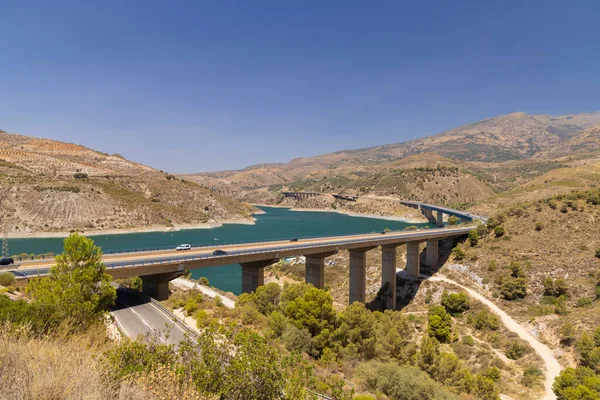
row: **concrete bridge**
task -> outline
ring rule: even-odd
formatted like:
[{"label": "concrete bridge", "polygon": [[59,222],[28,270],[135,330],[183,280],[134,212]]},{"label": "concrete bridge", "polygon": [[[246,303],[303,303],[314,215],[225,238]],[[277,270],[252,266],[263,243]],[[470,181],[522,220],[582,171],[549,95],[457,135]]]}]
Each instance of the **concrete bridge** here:
[{"label": "concrete bridge", "polygon": [[287,198],[292,198],[299,201],[314,197],[328,195],[327,193],[313,192],[282,192],[283,196]]},{"label": "concrete bridge", "polygon": [[[159,300],[167,299],[169,292],[168,283],[188,270],[232,264],[240,264],[242,268],[242,292],[251,292],[264,283],[264,269],[283,258],[302,255],[306,257],[305,281],[319,288],[324,288],[325,259],[342,250],[349,250],[349,297],[351,303],[355,301],[365,302],[366,288],[366,251],[381,247],[382,251],[382,286],[388,284],[389,296],[385,304],[390,308],[394,308],[396,303],[396,271],[397,265],[396,252],[397,246],[407,244],[407,260],[405,269],[410,276],[418,277],[421,263],[420,250],[421,243],[426,245],[424,265],[436,268],[439,258],[438,248],[441,241],[451,241],[451,246],[457,238],[465,237],[473,227],[456,227],[450,228],[355,235],[308,239],[293,241],[275,241],[256,243],[204,247],[180,252],[170,250],[104,255],[103,261],[107,267],[107,272],[114,278],[141,277],[143,292]],[[11,271],[20,283],[24,283],[30,277],[47,275],[54,260],[37,260],[21,264],[20,268]],[[215,249],[223,250],[227,254],[213,255]]]},{"label": "concrete bridge", "polygon": [[287,191],[281,193],[287,198],[292,198],[299,201],[310,198],[320,196],[331,196],[335,198],[340,200],[351,201],[356,201],[358,198],[358,196],[345,195],[339,194],[334,194],[318,192],[295,192]]},{"label": "concrete bridge", "polygon": [[[450,216],[454,216],[458,218],[462,221],[468,221],[479,220],[485,223],[487,218],[479,216],[462,211],[434,205],[413,201],[407,201],[401,200],[400,203],[406,206],[418,209],[430,222],[436,224],[436,226],[440,227],[444,226],[443,218],[444,214]],[[436,213],[434,217],[434,212]]]}]

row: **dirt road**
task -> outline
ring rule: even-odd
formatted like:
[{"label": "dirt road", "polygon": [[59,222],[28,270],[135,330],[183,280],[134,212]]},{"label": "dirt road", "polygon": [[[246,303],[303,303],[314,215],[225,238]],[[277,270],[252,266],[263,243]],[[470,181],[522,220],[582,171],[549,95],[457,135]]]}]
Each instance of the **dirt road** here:
[{"label": "dirt road", "polygon": [[545,379],[545,393],[542,400],[552,400],[557,398],[552,390],[552,385],[556,376],[559,374],[562,368],[549,347],[539,341],[522,326],[501,309],[494,303],[475,291],[441,275],[431,277],[427,276],[428,280],[435,281],[440,281],[452,284],[459,287],[467,292],[471,296],[487,306],[496,314],[500,317],[507,329],[517,334],[522,339],[528,342],[530,346],[534,349],[544,362],[546,370]]}]

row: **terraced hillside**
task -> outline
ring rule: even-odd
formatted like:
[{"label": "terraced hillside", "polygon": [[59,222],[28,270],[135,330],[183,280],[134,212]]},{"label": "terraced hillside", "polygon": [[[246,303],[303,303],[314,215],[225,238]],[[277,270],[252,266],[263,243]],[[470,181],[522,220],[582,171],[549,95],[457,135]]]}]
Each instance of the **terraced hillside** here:
[{"label": "terraced hillside", "polygon": [[251,207],[204,188],[199,185],[137,163],[129,161],[118,155],[109,155],[78,145],[0,132],[0,208],[2,212],[1,228],[11,233],[44,232],[79,230],[87,231],[161,226],[192,225],[235,218],[250,218]]}]

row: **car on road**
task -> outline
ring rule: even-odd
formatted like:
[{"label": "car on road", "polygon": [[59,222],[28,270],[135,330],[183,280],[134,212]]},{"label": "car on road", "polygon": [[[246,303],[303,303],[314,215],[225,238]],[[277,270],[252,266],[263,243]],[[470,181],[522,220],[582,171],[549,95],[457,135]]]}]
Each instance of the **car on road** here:
[{"label": "car on road", "polygon": [[213,251],[213,255],[217,256],[226,255],[227,255],[227,252],[223,250],[219,250],[221,249]]},{"label": "car on road", "polygon": [[297,238],[293,238],[289,241],[292,242],[296,242],[299,240]]},{"label": "car on road", "polygon": [[1,258],[0,261],[0,265],[9,265],[14,264],[14,260],[11,258],[5,257],[7,258]]},{"label": "car on road", "polygon": [[176,251],[189,250],[191,249],[191,245],[189,244],[182,244],[176,247]]}]

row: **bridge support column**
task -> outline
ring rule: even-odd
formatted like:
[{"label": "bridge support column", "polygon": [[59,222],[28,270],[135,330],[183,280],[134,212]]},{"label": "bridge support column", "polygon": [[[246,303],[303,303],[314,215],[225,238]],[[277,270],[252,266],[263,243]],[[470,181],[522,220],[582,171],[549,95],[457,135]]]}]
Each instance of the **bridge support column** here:
[{"label": "bridge support column", "polygon": [[310,284],[319,289],[324,289],[324,280],[325,258],[337,253],[337,251],[333,252],[323,253],[316,254],[306,255],[305,272],[305,283]]},{"label": "bridge support column", "polygon": [[160,301],[168,299],[169,293],[169,282],[182,274],[175,272],[171,273],[166,273],[153,275],[141,276],[142,282],[142,292],[147,295],[155,299]]},{"label": "bridge support column", "polygon": [[436,226],[438,227],[442,227],[444,226],[443,219],[443,213],[440,211],[437,212]]},{"label": "bridge support column", "polygon": [[455,240],[452,238],[449,238],[441,240],[441,246],[443,249],[450,250],[454,248],[455,246]]},{"label": "bridge support column", "polygon": [[351,304],[356,301],[364,303],[366,295],[366,252],[374,248],[375,247],[369,247],[367,248],[353,249],[349,251],[350,264],[349,269],[350,276],[349,277],[349,303]]},{"label": "bridge support column", "polygon": [[431,268],[435,268],[438,266],[439,258],[439,240],[435,239],[427,240],[426,255],[426,260],[425,264]]},{"label": "bridge support column", "polygon": [[397,245],[389,245],[387,246],[382,246],[382,288],[387,285],[387,289],[384,293],[385,308],[394,310],[396,306],[396,274],[397,252]]},{"label": "bridge support column", "polygon": [[419,248],[420,242],[407,242],[407,260],[405,269],[408,275],[414,278],[418,278],[420,271],[420,259]]},{"label": "bridge support column", "polygon": [[244,263],[240,264],[242,269],[242,293],[249,293],[253,292],[260,286],[264,285],[264,268],[277,262],[277,259],[269,259],[271,260],[266,260]]}]

